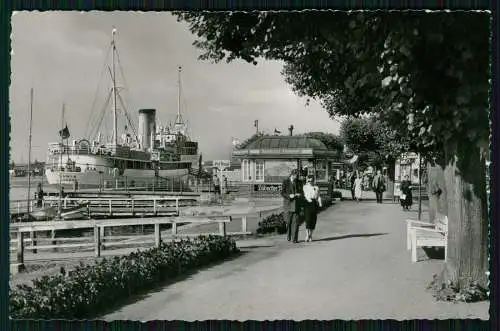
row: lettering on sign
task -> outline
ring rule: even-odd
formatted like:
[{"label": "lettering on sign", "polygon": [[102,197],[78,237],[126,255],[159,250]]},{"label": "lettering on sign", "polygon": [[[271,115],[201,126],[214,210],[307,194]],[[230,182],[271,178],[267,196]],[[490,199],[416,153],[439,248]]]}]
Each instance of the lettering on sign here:
[{"label": "lettering on sign", "polygon": [[281,184],[257,184],[255,185],[254,186],[254,191],[265,192],[263,191],[274,192],[280,192],[281,190]]}]

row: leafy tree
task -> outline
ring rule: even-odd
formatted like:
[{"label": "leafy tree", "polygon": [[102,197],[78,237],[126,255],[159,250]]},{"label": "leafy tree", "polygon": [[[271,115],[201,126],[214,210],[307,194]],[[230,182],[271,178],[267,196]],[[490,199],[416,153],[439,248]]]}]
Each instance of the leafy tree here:
[{"label": "leafy tree", "polygon": [[461,291],[474,281],[486,287],[487,255],[487,212],[484,162],[489,142],[488,118],[490,14],[483,12],[428,13],[420,12],[315,12],[271,12],[234,13],[206,12],[176,13],[179,19],[187,22],[191,31],[199,37],[194,44],[204,52],[201,58],[217,61],[240,58],[252,63],[261,58],[285,61],[283,72],[285,79],[298,94],[319,100],[330,114],[356,116],[372,113],[411,141],[413,149],[434,160],[440,160],[445,173],[445,186],[449,227],[449,254],[442,281],[451,280]]}]

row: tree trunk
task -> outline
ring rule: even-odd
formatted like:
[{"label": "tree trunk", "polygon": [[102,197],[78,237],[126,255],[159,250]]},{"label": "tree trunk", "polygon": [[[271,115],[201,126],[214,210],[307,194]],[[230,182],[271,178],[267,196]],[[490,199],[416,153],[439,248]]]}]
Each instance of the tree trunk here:
[{"label": "tree trunk", "polygon": [[427,175],[428,181],[427,190],[429,201],[429,209],[428,207],[429,221],[434,222],[437,217],[443,215],[448,215],[447,209],[446,190],[444,172],[443,166],[437,162],[432,163],[427,161]]},{"label": "tree trunk", "polygon": [[448,257],[444,273],[444,281],[449,280],[458,286],[458,289],[463,289],[473,281],[486,289],[487,283],[486,272],[488,268],[487,248],[488,244],[488,227],[486,189],[485,161],[481,156],[479,149],[473,146],[469,143],[453,144],[446,146],[445,154],[446,158],[445,176],[448,219],[449,224],[448,245]]}]

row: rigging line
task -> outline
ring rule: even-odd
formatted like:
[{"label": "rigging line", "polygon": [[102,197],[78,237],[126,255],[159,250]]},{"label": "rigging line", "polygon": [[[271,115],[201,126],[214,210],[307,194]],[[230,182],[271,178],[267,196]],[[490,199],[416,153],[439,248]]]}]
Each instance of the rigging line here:
[{"label": "rigging line", "polygon": [[126,112],[126,107],[122,98],[121,95],[118,95],[119,101],[122,106],[123,110],[124,108],[124,113],[129,125],[131,128],[133,133],[136,140],[139,141],[137,133],[129,115],[127,111]]},{"label": "rigging line", "polygon": [[93,135],[96,135],[100,128],[104,119],[106,111],[105,113],[105,111],[109,104],[109,102],[111,98],[111,91],[109,92],[104,105],[102,109],[101,110],[100,118],[98,122],[98,125],[94,126]]},{"label": "rigging line", "polygon": [[93,114],[94,114],[97,101],[97,95],[100,89],[101,84],[103,79],[104,73],[106,69],[107,60],[109,56],[109,54],[111,50],[111,46],[109,46],[107,51],[106,54],[104,63],[102,67],[99,79],[96,90],[94,94],[94,99],[91,107],[91,111],[89,119],[87,122],[85,130],[85,135],[87,135],[90,123],[94,118]]},{"label": "rigging line", "polygon": [[125,90],[128,90],[128,86],[124,73],[122,64],[120,59],[120,55],[117,48],[116,50],[115,48],[116,52],[116,57],[118,65],[119,72],[123,81],[123,86]]}]

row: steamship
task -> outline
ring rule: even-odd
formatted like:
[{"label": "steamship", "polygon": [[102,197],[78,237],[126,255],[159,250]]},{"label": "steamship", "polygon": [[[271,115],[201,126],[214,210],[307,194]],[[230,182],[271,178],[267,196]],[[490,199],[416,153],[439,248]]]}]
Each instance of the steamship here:
[{"label": "steamship", "polygon": [[[96,135],[96,139],[87,139],[73,140],[69,144],[69,130],[67,125],[59,131],[60,142],[49,143],[47,160],[45,170],[48,184],[84,188],[138,186],[150,183],[156,178],[165,179],[180,177],[196,173],[201,166],[201,156],[198,152],[198,143],[190,140],[187,131],[187,126],[184,122],[181,113],[181,67],[178,68],[178,107],[175,123],[164,127],[157,124],[156,115],[156,109],[139,109],[138,131],[136,131],[126,110],[123,100],[120,96],[115,73],[115,60],[120,58],[114,55],[117,52],[115,42],[116,29],[113,29],[111,45],[112,65],[108,67],[112,85],[107,98],[107,103],[112,100],[112,108],[113,130],[111,138],[105,142],[101,141],[101,132],[95,132],[99,129],[92,129]],[[119,100],[130,128],[126,126],[118,141],[117,123],[118,106]],[[108,106],[103,108],[103,118]],[[64,122],[64,105],[63,107],[63,124]]]}]

